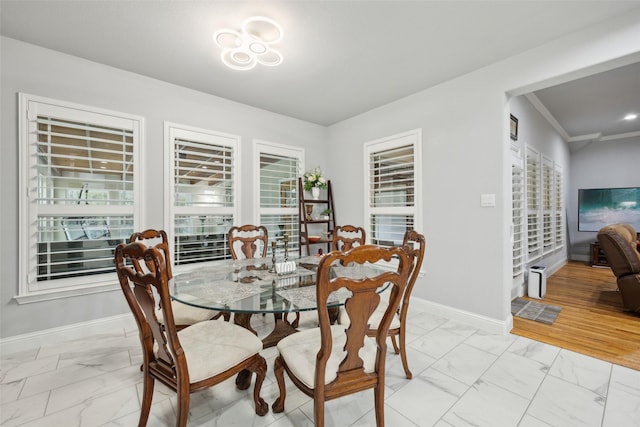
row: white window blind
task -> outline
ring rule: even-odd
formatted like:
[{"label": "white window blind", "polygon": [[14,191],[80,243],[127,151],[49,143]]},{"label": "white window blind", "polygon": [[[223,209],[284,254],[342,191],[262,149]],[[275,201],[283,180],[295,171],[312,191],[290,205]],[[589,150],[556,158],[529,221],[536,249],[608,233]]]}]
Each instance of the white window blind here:
[{"label": "white window blind", "polygon": [[554,187],[553,182],[554,178],[553,167],[553,161],[543,156],[542,169],[542,218],[543,254],[551,253],[554,249],[555,242],[554,227],[555,220],[554,207]]},{"label": "white window blind", "polygon": [[130,235],[137,220],[136,160],[140,138],[140,119],[122,114],[20,94],[21,127],[22,183],[27,189],[21,205],[22,210],[21,241],[27,242],[22,253],[25,261],[22,266],[27,285],[20,288],[20,295],[42,292],[50,292],[69,287],[89,288],[113,278],[113,259],[113,248]]},{"label": "white window blind", "polygon": [[286,233],[289,242],[288,246],[291,251],[298,250],[299,230],[298,196],[297,191],[297,179],[303,169],[303,160],[304,152],[300,149],[293,147],[261,141],[256,141],[256,148],[258,169],[258,196],[260,201],[258,222],[267,228],[270,242],[283,237]]},{"label": "white window blind", "polygon": [[527,261],[532,261],[540,257],[542,249],[541,238],[542,230],[540,206],[541,191],[540,190],[540,154],[528,146],[525,155],[527,202],[527,253],[528,257]]},{"label": "white window blind", "polygon": [[562,168],[556,164],[554,170],[555,178],[554,180],[555,186],[555,247],[558,249],[564,246],[564,205],[563,200],[564,194],[563,175]]},{"label": "white window blind", "polygon": [[522,166],[513,164],[512,167],[512,228],[513,238],[512,253],[513,277],[517,276],[523,272],[523,267],[525,262],[524,245],[524,172]]},{"label": "white window blind", "polygon": [[234,222],[236,213],[237,187],[237,151],[240,137],[206,130],[190,128],[178,125],[165,124],[171,148],[172,185],[169,192],[172,196],[173,203],[170,210],[172,219],[173,245],[172,252],[175,265],[181,265],[230,258],[227,235],[228,230]]},{"label": "white window blind", "polygon": [[418,210],[416,195],[420,193],[418,187],[420,183],[418,177],[420,173],[417,166],[420,132],[417,130],[365,144],[366,160],[365,169],[366,179],[365,186],[367,197],[365,201],[366,211],[365,225],[370,243],[384,245],[398,245],[402,243],[405,231],[417,228],[416,220]]}]

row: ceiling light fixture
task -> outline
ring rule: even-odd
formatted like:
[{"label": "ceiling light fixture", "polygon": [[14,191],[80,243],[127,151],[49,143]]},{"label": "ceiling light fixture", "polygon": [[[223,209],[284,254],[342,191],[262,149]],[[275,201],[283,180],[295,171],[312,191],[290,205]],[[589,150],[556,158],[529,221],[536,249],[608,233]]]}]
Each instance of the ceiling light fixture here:
[{"label": "ceiling light fixture", "polygon": [[624,120],[631,121],[631,120],[635,120],[638,116],[637,114],[629,113],[631,114],[627,114],[624,118]]},{"label": "ceiling light fixture", "polygon": [[246,19],[243,23],[240,31],[225,29],[217,31],[213,37],[216,44],[223,49],[221,55],[222,62],[230,68],[243,71],[252,69],[258,64],[269,66],[279,65],[283,59],[281,53],[271,47],[271,45],[279,42],[283,36],[282,28],[272,19],[259,16],[254,16]]}]

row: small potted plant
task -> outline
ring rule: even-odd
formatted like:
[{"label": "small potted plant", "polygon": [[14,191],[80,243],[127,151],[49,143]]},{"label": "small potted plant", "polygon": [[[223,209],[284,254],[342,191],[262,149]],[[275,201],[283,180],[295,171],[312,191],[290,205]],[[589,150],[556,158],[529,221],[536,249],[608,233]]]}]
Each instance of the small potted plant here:
[{"label": "small potted plant", "polygon": [[329,220],[331,215],[332,211],[331,209],[324,209],[320,214],[324,220]]}]

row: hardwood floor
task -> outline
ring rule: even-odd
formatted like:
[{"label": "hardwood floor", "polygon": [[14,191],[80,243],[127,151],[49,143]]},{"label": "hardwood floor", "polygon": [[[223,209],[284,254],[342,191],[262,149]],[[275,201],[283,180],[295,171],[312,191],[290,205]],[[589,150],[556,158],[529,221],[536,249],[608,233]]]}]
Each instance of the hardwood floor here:
[{"label": "hardwood floor", "polygon": [[547,279],[547,295],[541,302],[562,307],[562,311],[552,326],[514,316],[514,327],[512,333],[634,369],[640,371],[640,315],[623,311],[621,298],[618,292],[615,277],[609,268],[595,268],[580,262],[570,262]]}]

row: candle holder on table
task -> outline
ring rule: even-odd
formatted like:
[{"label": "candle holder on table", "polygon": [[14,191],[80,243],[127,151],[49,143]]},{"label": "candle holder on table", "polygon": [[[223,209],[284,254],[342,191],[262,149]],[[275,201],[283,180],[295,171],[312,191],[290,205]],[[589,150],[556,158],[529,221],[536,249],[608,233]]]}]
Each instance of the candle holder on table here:
[{"label": "candle holder on table", "polygon": [[276,241],[272,241],[271,243],[272,251],[272,264],[270,270],[269,268],[269,272],[274,273],[276,272],[276,265],[275,267],[276,261],[276,245],[277,245]]},{"label": "candle holder on table", "polygon": [[288,246],[289,236],[286,234],[285,233],[283,237],[284,247],[284,261],[286,262],[288,259]]}]

